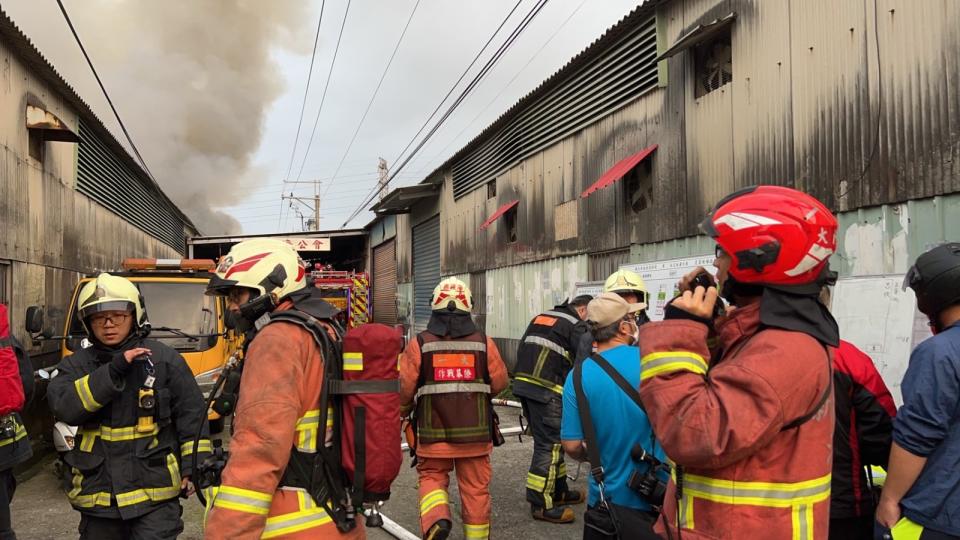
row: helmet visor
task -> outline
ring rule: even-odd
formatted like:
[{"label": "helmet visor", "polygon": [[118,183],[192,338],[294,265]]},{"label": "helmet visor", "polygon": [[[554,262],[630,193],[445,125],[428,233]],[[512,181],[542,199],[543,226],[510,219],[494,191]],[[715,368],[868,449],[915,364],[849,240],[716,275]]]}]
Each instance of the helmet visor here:
[{"label": "helmet visor", "polygon": [[135,312],[135,306],[133,302],[122,300],[113,300],[85,306],[79,310],[80,318],[84,320],[96,313],[114,311]]}]

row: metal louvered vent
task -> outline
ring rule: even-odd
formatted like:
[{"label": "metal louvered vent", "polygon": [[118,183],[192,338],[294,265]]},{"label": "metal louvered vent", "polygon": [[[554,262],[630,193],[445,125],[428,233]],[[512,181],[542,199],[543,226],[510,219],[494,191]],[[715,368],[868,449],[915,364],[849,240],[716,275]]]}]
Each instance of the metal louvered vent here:
[{"label": "metal louvered vent", "polygon": [[569,75],[554,88],[527,106],[501,129],[452,166],[454,198],[459,198],[475,189],[499,172],[516,162],[622,107],[657,85],[657,66],[654,60],[657,55],[655,18],[651,17],[610,46],[600,57]]},{"label": "metal louvered vent", "polygon": [[145,185],[145,180],[115,156],[91,129],[87,128],[81,120],[79,124],[79,137],[77,181],[76,189],[135,226],[181,252],[185,251],[184,238],[184,222],[170,210],[169,205],[153,188]]}]

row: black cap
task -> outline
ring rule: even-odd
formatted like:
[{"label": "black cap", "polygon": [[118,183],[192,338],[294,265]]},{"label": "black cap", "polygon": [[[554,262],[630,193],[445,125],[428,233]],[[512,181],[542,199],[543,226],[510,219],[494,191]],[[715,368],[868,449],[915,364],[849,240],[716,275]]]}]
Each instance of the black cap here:
[{"label": "black cap", "polygon": [[916,293],[918,309],[929,317],[935,317],[944,309],[960,301],[960,243],[953,242],[942,244],[933,248],[918,257],[915,263],[907,272],[904,283],[904,289],[909,286]]}]

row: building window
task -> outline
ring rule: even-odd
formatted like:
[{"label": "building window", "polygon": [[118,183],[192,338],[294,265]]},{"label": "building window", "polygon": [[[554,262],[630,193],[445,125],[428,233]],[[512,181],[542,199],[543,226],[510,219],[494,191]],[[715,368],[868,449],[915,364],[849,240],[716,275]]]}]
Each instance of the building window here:
[{"label": "building window", "polygon": [[653,203],[653,193],[652,189],[653,181],[653,172],[652,159],[645,159],[630,171],[624,180],[627,203],[634,213],[639,213],[651,207]]},{"label": "building window", "polygon": [[487,186],[487,199],[491,199],[496,197],[497,188],[496,184],[496,180],[495,178],[489,181],[486,186]]},{"label": "building window", "polygon": [[11,287],[10,278],[11,280],[10,263],[7,261],[0,261],[0,303],[6,304],[9,308],[10,304],[10,291]]},{"label": "building window", "polygon": [[33,129],[28,129],[29,145],[29,156],[43,164],[44,160],[45,146],[45,140],[43,132],[41,130]]},{"label": "building window", "polygon": [[733,80],[732,64],[731,26],[726,26],[723,30],[718,32],[708,40],[698,44],[693,47],[695,78],[695,97],[698,98],[719,89]]},{"label": "building window", "polygon": [[513,206],[503,216],[504,229],[509,243],[513,243],[517,241],[517,206]]}]

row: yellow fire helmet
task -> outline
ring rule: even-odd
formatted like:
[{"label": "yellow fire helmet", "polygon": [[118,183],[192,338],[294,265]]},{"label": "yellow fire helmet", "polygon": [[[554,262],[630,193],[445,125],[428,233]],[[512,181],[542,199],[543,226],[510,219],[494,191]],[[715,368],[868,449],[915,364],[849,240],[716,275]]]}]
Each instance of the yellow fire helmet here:
[{"label": "yellow fire helmet", "polygon": [[457,310],[469,313],[472,309],[472,294],[468,286],[460,280],[456,278],[448,278],[441,281],[434,290],[432,300],[432,310],[439,310],[450,309],[451,303],[455,310]]},{"label": "yellow fire helmet", "polygon": [[136,328],[142,328],[147,321],[146,313],[142,295],[139,290],[132,282],[125,278],[107,273],[101,273],[94,279],[85,284],[80,291],[77,302],[77,311],[85,327],[87,326],[87,319],[95,313],[109,311],[125,311],[134,313]]},{"label": "yellow fire helmet", "polygon": [[628,293],[633,293],[637,295],[641,303],[647,303],[648,295],[647,289],[642,277],[633,271],[621,269],[615,272],[608,277],[604,283],[603,292],[609,292],[621,294]]},{"label": "yellow fire helmet", "polygon": [[228,254],[220,258],[214,276],[210,281],[206,290],[207,295],[224,296],[234,287],[243,287],[252,289],[258,292],[258,296],[271,295],[277,303],[290,294],[307,287],[306,265],[293,248],[284,242],[273,239],[254,239],[241,242],[232,247]]}]

